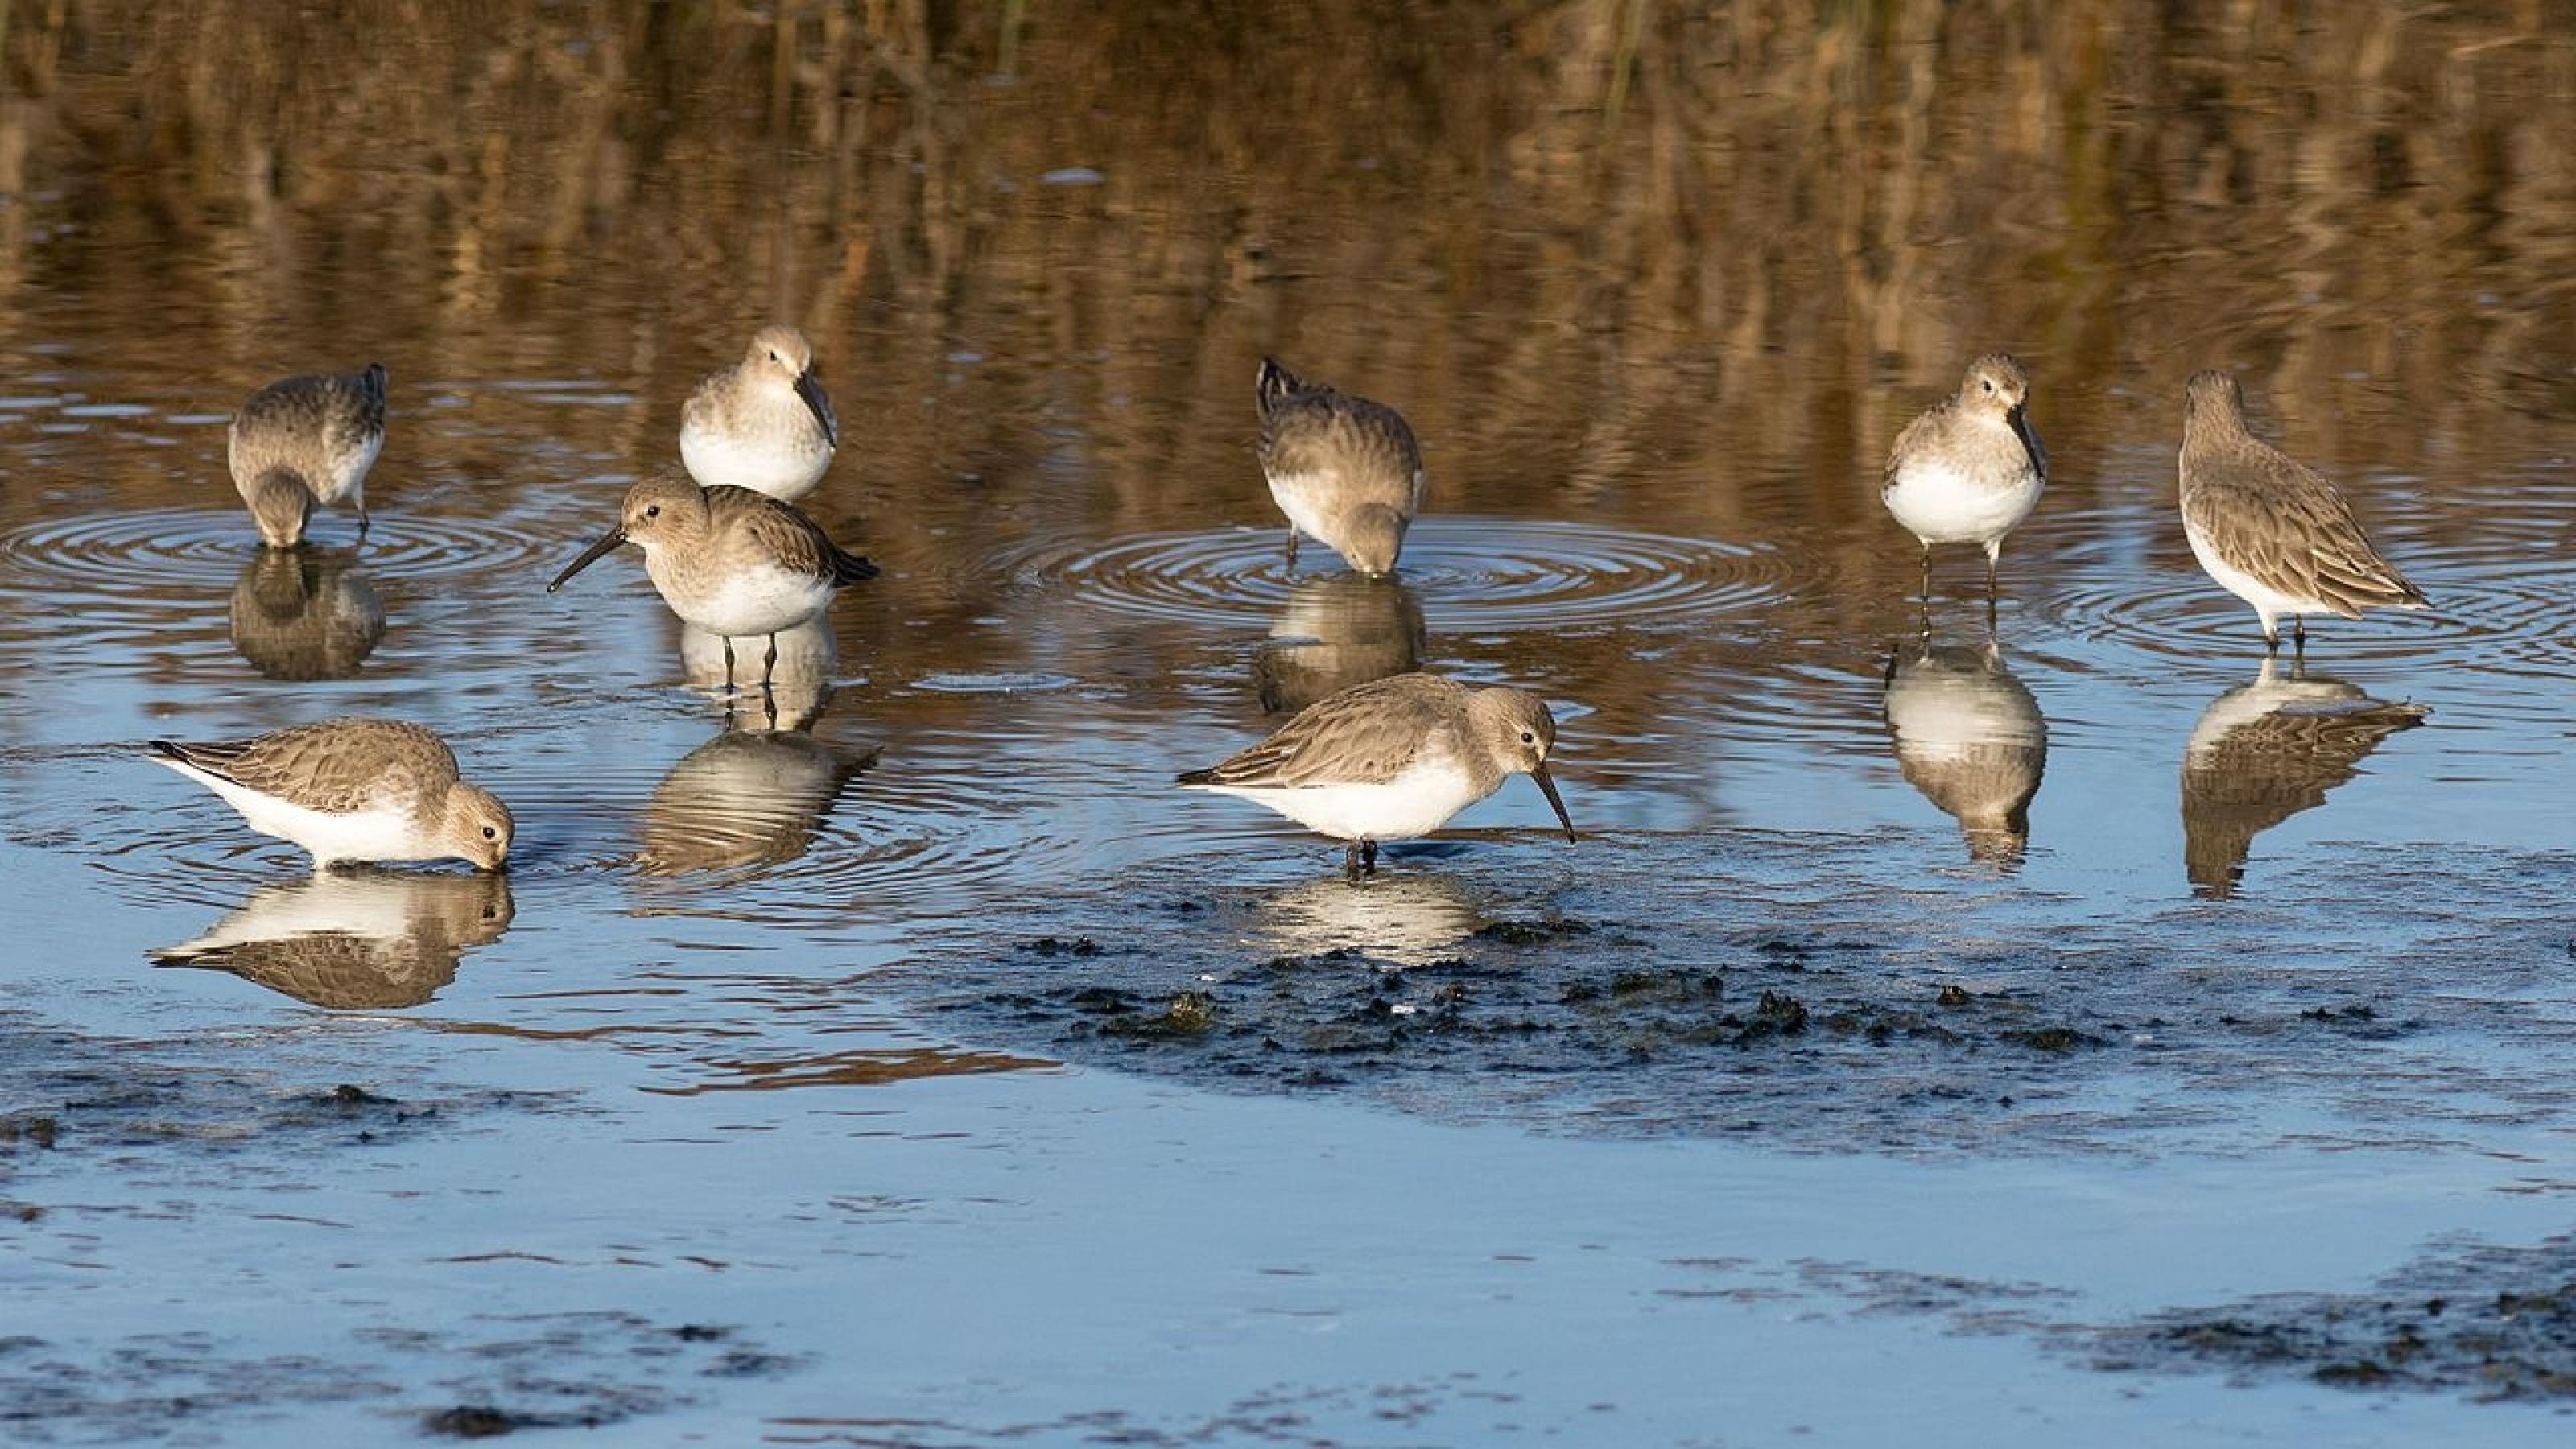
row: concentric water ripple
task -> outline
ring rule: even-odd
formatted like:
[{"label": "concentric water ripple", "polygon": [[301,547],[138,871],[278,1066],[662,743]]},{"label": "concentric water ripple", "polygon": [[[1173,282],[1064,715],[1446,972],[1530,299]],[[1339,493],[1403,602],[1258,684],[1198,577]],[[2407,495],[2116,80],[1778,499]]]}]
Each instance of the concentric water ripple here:
[{"label": "concentric water ripple", "polygon": [[[1478,516],[1436,516],[1422,520],[1408,535],[1399,577],[1421,597],[1431,628],[1446,631],[1564,630],[1749,611],[1777,599],[1788,585],[1790,569],[1770,550],[1575,523]],[[1328,548],[1307,542],[1295,572],[1286,566],[1282,529],[1142,534],[1093,548],[1040,548],[1004,561],[1015,575],[1039,585],[1062,587],[1107,608],[1166,620],[1231,626],[1267,622],[1289,605],[1297,581],[1342,569]]]},{"label": "concentric water ripple", "polygon": [[[229,590],[257,548],[257,535],[238,508],[160,508],[96,513],[39,522],[0,536],[0,595],[40,592],[59,601],[68,585],[81,592],[108,595],[161,594],[178,587],[219,595]],[[539,561],[549,540],[504,518],[488,520],[412,514],[381,515],[357,554],[363,569],[380,581],[490,573]],[[335,511],[317,517],[317,541],[336,548],[355,543],[355,518]]]}]

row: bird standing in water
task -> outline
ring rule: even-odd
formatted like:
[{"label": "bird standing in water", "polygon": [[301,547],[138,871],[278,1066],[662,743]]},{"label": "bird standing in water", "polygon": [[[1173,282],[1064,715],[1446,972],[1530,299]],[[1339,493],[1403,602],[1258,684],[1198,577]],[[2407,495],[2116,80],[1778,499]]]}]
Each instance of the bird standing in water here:
[{"label": "bird standing in water", "polygon": [[2295,654],[2304,653],[2304,614],[2330,614],[2358,620],[2364,607],[2422,608],[2428,598],[2376,551],[2344,496],[2323,476],[2252,436],[2244,421],[2240,385],[2225,371],[2203,370],[2186,384],[2183,439],[2179,456],[2180,509],[2189,546],[2208,575],[2256,609],[2270,654],[2278,651],[2277,615],[2292,617]]},{"label": "bird standing in water", "polygon": [[234,416],[228,431],[228,461],[230,474],[267,547],[288,549],[301,544],[313,508],[351,502],[357,514],[359,536],[364,538],[370,523],[363,492],[366,475],[383,448],[385,434],[387,370],[381,363],[372,363],[356,374],[295,376],[254,390]]},{"label": "bird standing in water", "polygon": [[1989,618],[1996,612],[2000,544],[2034,509],[2046,484],[2047,454],[2026,415],[2028,377],[2018,359],[1997,351],[1971,362],[1956,392],[1918,416],[1898,436],[1883,467],[1882,501],[1893,517],[1922,543],[1923,552],[1922,590],[1928,607],[1930,595],[1930,551],[1934,544],[1968,542],[1981,545],[1987,554]]},{"label": "bird standing in water", "polygon": [[1394,570],[1408,528],[1421,509],[1426,475],[1410,425],[1392,408],[1299,379],[1275,360],[1264,359],[1257,378],[1256,399],[1261,425],[1257,454],[1275,501],[1289,521],[1288,560],[1293,566],[1300,532],[1323,541],[1363,574],[1384,575]]},{"label": "bird standing in water", "polygon": [[1379,842],[1430,835],[1462,809],[1493,794],[1511,773],[1527,773],[1537,782],[1571,841],[1576,833],[1546,766],[1556,732],[1546,703],[1522,690],[1469,687],[1438,675],[1415,672],[1370,681],[1333,694],[1300,712],[1271,737],[1209,768],[1179,775],[1177,784],[1250,799],[1331,837],[1349,842],[1345,866],[1353,878],[1374,869]]},{"label": "bird standing in water", "polygon": [[841,549],[800,509],[751,490],[735,487],[702,488],[684,479],[664,478],[639,481],[624,495],[619,526],[590,546],[549,584],[550,594],[587,566],[628,542],[644,550],[646,572],[670,608],[686,622],[724,638],[723,657],[730,682],[735,637],[767,637],[763,682],[777,664],[777,634],[824,614],[840,587],[878,576],[876,565]]}]

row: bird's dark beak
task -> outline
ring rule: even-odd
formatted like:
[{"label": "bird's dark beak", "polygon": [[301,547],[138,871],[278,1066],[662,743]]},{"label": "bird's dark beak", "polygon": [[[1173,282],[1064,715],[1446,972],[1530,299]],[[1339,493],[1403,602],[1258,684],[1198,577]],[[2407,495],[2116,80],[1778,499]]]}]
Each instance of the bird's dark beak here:
[{"label": "bird's dark beak", "polygon": [[561,572],[548,586],[548,593],[555,593],[574,575],[627,542],[627,535],[621,527],[611,532],[593,544]]},{"label": "bird's dark beak", "polygon": [[828,399],[810,367],[798,375],[793,385],[797,394],[805,403],[823,429],[829,442],[837,448],[837,427]]},{"label": "bird's dark beak", "polygon": [[1546,766],[1543,762],[1531,768],[1530,774],[1545,796],[1563,827],[1569,842],[1577,840],[1577,835],[1564,804]]},{"label": "bird's dark beak", "polygon": [[2008,415],[2010,424],[2013,429],[2034,469],[2042,468],[2039,450],[2033,439],[2026,415],[2026,405],[2016,405]]}]

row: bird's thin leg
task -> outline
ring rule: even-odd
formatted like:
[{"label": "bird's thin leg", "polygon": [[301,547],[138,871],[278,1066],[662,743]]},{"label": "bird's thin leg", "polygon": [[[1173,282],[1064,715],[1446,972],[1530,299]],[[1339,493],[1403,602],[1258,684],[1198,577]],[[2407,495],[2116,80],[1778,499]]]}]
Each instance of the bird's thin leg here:
[{"label": "bird's thin leg", "polygon": [[2267,657],[2276,657],[2279,650],[2279,636],[2276,628],[2271,625],[2267,621],[2264,632],[2266,641],[2266,651]]},{"label": "bird's thin leg", "polygon": [[766,729],[773,732],[778,728],[778,712],[774,693],[765,680],[762,692],[762,702]]},{"label": "bird's thin leg", "polygon": [[767,645],[764,661],[763,688],[769,688],[778,654],[775,632],[767,636]]},{"label": "bird's thin leg", "polygon": [[1931,549],[1929,542],[1925,542],[1922,546],[1920,580],[1920,594],[1927,616],[1931,605],[1932,595],[1932,588],[1930,567]]},{"label": "bird's thin leg", "polygon": [[1299,538],[1299,531],[1292,523],[1287,530],[1285,554],[1287,567],[1293,569],[1297,561]]},{"label": "bird's thin leg", "polygon": [[1990,616],[1994,611],[1998,594],[1998,572],[2000,545],[1999,540],[1988,545],[1986,550],[1988,561],[1988,599]]},{"label": "bird's thin leg", "polygon": [[367,537],[371,523],[371,517],[361,497],[357,505],[358,535],[362,541]]},{"label": "bird's thin leg", "polygon": [[735,662],[730,635],[719,635],[724,665],[724,681],[726,692],[730,695],[736,691],[734,676]]},{"label": "bird's thin leg", "polygon": [[1361,869],[1364,874],[1374,874],[1378,851],[1377,843],[1373,840],[1364,840],[1360,842],[1361,859]]},{"label": "bird's thin leg", "polygon": [[2304,657],[2305,634],[2303,616],[2293,615],[2294,660],[2303,662]]},{"label": "bird's thin leg", "polygon": [[1351,841],[1346,848],[1345,869],[1347,878],[1355,883],[1359,880],[1361,873],[1359,853],[1361,844],[1357,841]]}]

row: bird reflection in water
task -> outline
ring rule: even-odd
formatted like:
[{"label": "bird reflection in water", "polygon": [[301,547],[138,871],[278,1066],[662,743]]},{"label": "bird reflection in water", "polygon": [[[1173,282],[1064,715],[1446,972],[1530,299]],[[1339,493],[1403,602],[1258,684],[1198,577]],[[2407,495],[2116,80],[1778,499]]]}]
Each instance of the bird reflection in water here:
[{"label": "bird reflection in water", "polygon": [[1417,592],[1397,579],[1347,572],[1298,580],[1267,641],[1255,652],[1253,667],[1258,698],[1265,714],[1293,713],[1343,689],[1419,668],[1425,644],[1425,618]]},{"label": "bird reflection in water", "polygon": [[423,1005],[454,979],[463,954],[496,941],[511,924],[514,908],[506,876],[496,872],[453,874],[342,867],[317,873],[301,883],[262,885],[240,906],[194,940],[150,953],[157,965],[222,970],[317,1007],[339,1010],[391,1010]]},{"label": "bird reflection in water", "polygon": [[827,614],[806,621],[774,635],[777,661],[760,687],[741,686],[728,670],[723,637],[684,623],[681,632],[681,660],[688,685],[725,703],[728,722],[760,730],[809,731],[830,703],[837,660],[837,643]]},{"label": "bird reflection in water", "polygon": [[1410,871],[1371,878],[1365,889],[1354,889],[1338,874],[1278,892],[1259,902],[1257,931],[1267,947],[1285,956],[1309,956],[1347,949],[1378,959],[1413,966],[1454,956],[1458,944],[1488,924],[1488,917],[1460,883],[1435,873]]},{"label": "bird reflection in water", "polygon": [[[815,643],[800,630],[781,633],[778,666],[770,690],[727,698],[727,728],[680,760],[665,776],[646,805],[638,867],[649,875],[674,875],[783,864],[802,857],[850,782],[874,763],[877,756],[818,737],[813,731],[832,698],[828,677],[829,630],[820,632],[823,669],[789,668],[816,660]],[[700,635],[705,652],[718,649],[715,635]],[[695,657],[691,657],[692,681],[698,680]]]},{"label": "bird reflection in water", "polygon": [[387,620],[383,601],[351,551],[309,547],[259,550],[239,575],[230,600],[230,634],[237,652],[264,676],[286,680],[325,680],[353,676],[384,635]]},{"label": "bird reflection in water", "polygon": [[1927,635],[1892,652],[1885,674],[1884,717],[1903,777],[1928,800],[1959,823],[1971,860],[2009,869],[2020,864],[2029,838],[2028,809],[2042,782],[2047,752],[2047,725],[2033,695],[2011,671],[1992,637],[1979,645],[1941,645]]},{"label": "bird reflection in water", "polygon": [[2181,778],[2186,873],[2196,895],[2220,900],[2234,895],[2254,836],[2294,815],[2323,803],[2328,793],[2357,774],[2360,763],[2391,734],[2422,722],[2431,712],[2420,704],[2377,701],[2352,684],[2267,658],[2254,681],[2223,693],[2205,709],[2186,745]]}]

